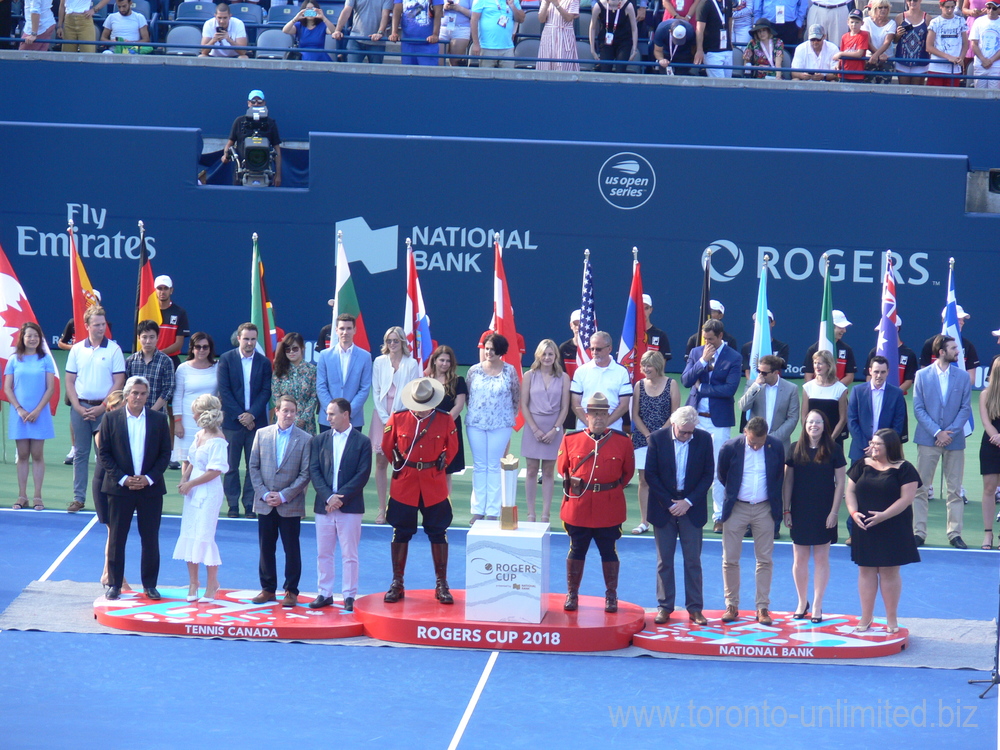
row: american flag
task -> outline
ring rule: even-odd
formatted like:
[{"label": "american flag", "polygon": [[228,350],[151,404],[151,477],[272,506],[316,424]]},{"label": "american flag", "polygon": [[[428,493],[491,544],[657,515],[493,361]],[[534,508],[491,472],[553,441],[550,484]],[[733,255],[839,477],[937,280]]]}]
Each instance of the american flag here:
[{"label": "american flag", "polygon": [[582,290],[581,315],[577,346],[577,366],[582,365],[592,360],[589,347],[590,338],[597,332],[597,324],[594,303],[593,279],[589,255],[589,249],[585,253]]},{"label": "american flag", "polygon": [[891,251],[887,250],[884,281],[883,286],[881,304],[881,316],[878,331],[876,354],[884,357],[889,361],[887,382],[893,385],[899,386],[898,350],[899,346],[898,332],[896,324],[897,314],[895,282],[892,269],[893,261]]}]

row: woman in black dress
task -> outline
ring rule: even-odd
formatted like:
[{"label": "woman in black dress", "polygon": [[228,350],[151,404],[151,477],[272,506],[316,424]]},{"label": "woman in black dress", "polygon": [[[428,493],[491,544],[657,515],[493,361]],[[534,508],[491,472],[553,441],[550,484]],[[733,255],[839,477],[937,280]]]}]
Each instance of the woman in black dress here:
[{"label": "woman in black dress", "polygon": [[841,445],[831,440],[827,417],[817,409],[807,414],[802,432],[786,462],[783,490],[784,522],[790,530],[793,544],[793,578],[799,599],[793,619],[806,619],[811,606],[807,598],[810,553],[814,563],[814,585],[811,622],[822,623],[823,599],[830,575],[829,556],[830,544],[837,541],[838,514],[845,483],[846,462]]},{"label": "woman in black dress", "polygon": [[859,591],[862,615],[855,632],[865,632],[871,628],[876,594],[881,589],[885,612],[888,633],[898,632],[897,612],[901,591],[900,566],[921,561],[912,530],[913,515],[912,506],[916,491],[921,482],[916,467],[903,459],[901,440],[895,430],[884,428],[876,431],[870,442],[869,456],[854,463],[848,472],[846,499],[849,514],[853,520],[851,558],[859,567]]},{"label": "woman in black dress", "polygon": [[1000,357],[995,357],[990,367],[988,387],[981,393],[979,400],[980,419],[984,429],[980,450],[980,466],[983,483],[982,509],[985,537],[981,548],[985,550],[993,549],[993,529],[997,487],[1000,480]]},{"label": "woman in black dress", "polygon": [[445,386],[445,396],[437,408],[450,414],[456,424],[458,439],[458,451],[454,459],[446,468],[448,486],[450,494],[452,483],[452,474],[465,470],[464,446],[462,432],[461,414],[465,407],[468,393],[466,383],[463,377],[457,375],[457,362],[454,352],[449,346],[439,345],[432,353],[425,371],[426,376],[436,379]]}]

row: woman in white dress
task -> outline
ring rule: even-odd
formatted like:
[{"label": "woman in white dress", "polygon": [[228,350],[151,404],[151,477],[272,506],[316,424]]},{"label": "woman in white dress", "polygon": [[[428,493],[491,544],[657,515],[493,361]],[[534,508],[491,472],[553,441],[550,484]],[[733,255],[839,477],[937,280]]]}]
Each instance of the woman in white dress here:
[{"label": "woman in white dress", "polygon": [[386,330],[381,350],[382,354],[374,360],[372,372],[372,389],[374,400],[370,437],[376,460],[375,475],[379,506],[375,522],[384,525],[387,505],[388,482],[387,478],[388,458],[382,453],[381,443],[385,425],[394,412],[405,410],[401,397],[405,385],[421,376],[419,365],[410,354],[410,348],[401,327],[395,326]]},{"label": "woman in white dress", "polygon": [[[224,500],[222,476],[228,469],[228,445],[220,428],[223,418],[220,399],[208,393],[196,398],[192,406],[194,420],[201,429],[194,437],[189,454],[184,460],[179,492],[184,498],[180,534],[172,558],[187,561],[190,582],[187,601],[213,602],[219,588],[218,571],[221,559],[215,539],[215,533],[220,510]],[[204,564],[208,573],[204,595],[199,600],[199,564]]]},{"label": "woman in white dress", "polygon": [[179,366],[175,374],[175,389],[173,398],[174,410],[174,447],[171,460],[179,463],[186,460],[195,434],[198,428],[193,416],[192,405],[199,396],[206,394],[218,395],[216,354],[212,337],[205,332],[197,332],[191,337],[188,359]]}]

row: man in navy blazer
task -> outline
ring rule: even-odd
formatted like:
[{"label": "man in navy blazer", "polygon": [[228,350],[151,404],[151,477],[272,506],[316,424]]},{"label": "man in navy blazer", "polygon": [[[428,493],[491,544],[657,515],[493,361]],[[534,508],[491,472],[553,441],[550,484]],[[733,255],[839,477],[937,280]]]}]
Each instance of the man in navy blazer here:
[{"label": "man in navy blazer", "polygon": [[351,403],[344,398],[336,398],[327,405],[325,413],[331,429],[312,438],[310,461],[310,477],[316,492],[314,507],[316,519],[318,582],[318,596],[308,606],[313,609],[328,607],[334,602],[332,596],[335,574],[335,551],[339,540],[341,550],[343,610],[353,611],[358,585],[358,550],[364,506],[363,491],[371,475],[372,447],[370,439],[351,426]]},{"label": "man in navy blazer", "polygon": [[[721,447],[731,436],[732,427],[736,426],[735,411],[735,398],[742,376],[742,358],[739,352],[725,343],[723,323],[719,320],[710,319],[702,327],[702,334],[706,344],[691,349],[682,376],[683,385],[691,389],[687,404],[695,408],[700,419],[699,426],[712,436],[714,457],[716,465]],[[722,533],[722,513],[724,498],[724,487],[717,481],[713,488],[713,532]]]},{"label": "man in navy blazer", "polygon": [[943,470],[947,487],[947,535],[951,545],[963,550],[968,547],[961,537],[964,505],[960,492],[964,470],[965,428],[971,416],[971,385],[967,373],[956,366],[959,355],[956,339],[940,333],[932,343],[933,351],[937,353],[937,360],[917,372],[914,387],[914,412],[917,422],[914,441],[918,448],[918,469],[922,484],[917,491],[913,506],[915,540],[919,546],[925,542],[928,510],[928,494],[939,460],[943,462]]},{"label": "man in navy blazer", "polygon": [[707,492],[714,479],[714,465],[712,439],[706,431],[697,429],[699,415],[692,406],[684,406],[675,411],[667,425],[649,435],[645,471],[649,492],[647,519],[653,527],[657,550],[657,591],[658,607],[655,623],[666,623],[674,609],[675,599],[674,553],[679,536],[684,564],[685,605],[691,621],[698,625],[706,625],[707,621],[703,614],[703,582],[700,558],[702,543],[702,528],[707,521]]},{"label": "man in navy blazer", "polygon": [[725,487],[725,502],[723,510],[723,568],[726,609],[721,621],[728,623],[739,619],[740,577],[740,558],[744,533],[749,525],[753,536],[756,561],[756,620],[763,625],[773,624],[769,612],[769,597],[772,574],[772,558],[775,520],[782,518],[782,489],[784,473],[784,449],[781,441],[769,435],[767,421],[760,416],[749,419],[741,437],[728,441],[720,452],[717,468],[718,477]]},{"label": "man in navy blazer", "polygon": [[[344,398],[351,403],[351,425],[360,430],[364,425],[364,406],[371,389],[372,373],[372,360],[370,352],[353,344],[356,330],[356,318],[348,314],[342,314],[337,317],[336,333],[339,343],[321,352],[317,365],[317,395],[320,404],[327,404],[335,398]],[[320,432],[331,429],[325,412],[321,410],[319,418]]]},{"label": "man in navy blazer", "polygon": [[[271,396],[272,369],[266,357],[257,351],[258,329],[253,323],[243,323],[237,328],[238,348],[222,354],[219,358],[217,373],[218,391],[224,414],[222,429],[229,445],[228,456],[229,469],[225,474],[223,484],[231,518],[238,517],[241,500],[247,518],[257,517],[253,510],[253,489],[249,472],[249,458],[257,430],[268,425],[268,406]],[[241,493],[239,471],[241,456],[247,467]]]},{"label": "man in navy blazer", "polygon": [[883,428],[890,428],[896,431],[904,441],[907,428],[907,412],[903,393],[900,388],[887,383],[889,364],[886,357],[879,355],[872,358],[869,366],[870,382],[857,386],[850,391],[848,410],[848,427],[852,439],[849,455],[851,462],[862,459],[867,455],[869,442],[876,431]]},{"label": "man in navy blazer", "polygon": [[126,543],[133,515],[137,515],[137,525],[141,541],[141,576],[144,593],[151,601],[162,598],[156,588],[160,562],[158,536],[166,487],[163,476],[170,459],[171,447],[170,434],[166,414],[145,408],[149,392],[149,382],[139,375],[126,380],[124,388],[125,407],[106,414],[101,424],[99,435],[99,459],[105,471],[102,490],[108,496],[109,518],[108,559],[109,585],[105,598],[112,600],[119,599],[124,577]]}]

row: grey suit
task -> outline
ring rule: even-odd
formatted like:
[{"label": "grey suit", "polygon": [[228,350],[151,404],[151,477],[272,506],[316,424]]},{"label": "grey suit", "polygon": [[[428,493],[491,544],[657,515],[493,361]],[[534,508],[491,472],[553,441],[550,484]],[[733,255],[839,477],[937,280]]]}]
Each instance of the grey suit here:
[{"label": "grey suit", "polygon": [[800,403],[798,387],[789,381],[779,377],[777,384],[778,389],[772,419],[767,420],[766,397],[766,388],[751,380],[739,402],[739,410],[743,412],[749,409],[752,417],[760,416],[768,421],[769,434],[782,442],[786,456],[791,454],[791,435],[799,421]]},{"label": "grey suit", "polygon": [[[271,425],[257,430],[250,456],[249,471],[254,493],[254,509],[258,516],[258,529],[260,548],[259,571],[262,591],[274,593],[277,587],[276,558],[276,546],[279,534],[285,555],[285,591],[298,595],[298,585],[301,574],[301,555],[299,541],[300,522],[305,513],[305,491],[309,483],[310,435],[293,425],[280,463],[277,459],[278,425]],[[269,506],[263,499],[270,491],[282,494],[283,503],[276,507]]]}]

